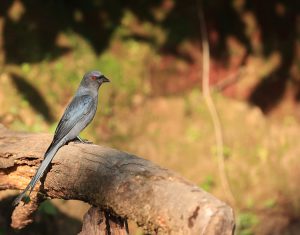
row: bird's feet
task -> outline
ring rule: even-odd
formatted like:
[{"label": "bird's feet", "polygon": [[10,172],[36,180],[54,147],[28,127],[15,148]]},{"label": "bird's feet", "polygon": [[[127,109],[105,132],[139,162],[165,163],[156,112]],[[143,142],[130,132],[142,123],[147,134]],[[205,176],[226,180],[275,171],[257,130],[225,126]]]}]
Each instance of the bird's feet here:
[{"label": "bird's feet", "polygon": [[86,140],[82,139],[78,136],[72,140],[72,142],[77,143],[92,144],[93,144],[93,142]]}]

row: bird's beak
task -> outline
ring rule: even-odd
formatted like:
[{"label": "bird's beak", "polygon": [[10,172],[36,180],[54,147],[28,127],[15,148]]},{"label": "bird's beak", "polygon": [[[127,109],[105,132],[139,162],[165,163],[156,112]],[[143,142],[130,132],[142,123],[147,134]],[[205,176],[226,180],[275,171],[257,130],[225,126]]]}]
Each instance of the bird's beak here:
[{"label": "bird's beak", "polygon": [[102,82],[110,82],[110,81],[107,77],[103,76],[102,77]]}]

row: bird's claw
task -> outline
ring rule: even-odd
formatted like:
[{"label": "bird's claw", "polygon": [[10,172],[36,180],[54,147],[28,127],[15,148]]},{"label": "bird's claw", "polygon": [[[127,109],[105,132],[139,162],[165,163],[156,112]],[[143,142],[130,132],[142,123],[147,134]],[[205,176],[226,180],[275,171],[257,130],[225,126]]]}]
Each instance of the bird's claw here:
[{"label": "bird's claw", "polygon": [[76,143],[92,144],[94,143],[85,139],[81,139],[78,135],[73,141]]}]

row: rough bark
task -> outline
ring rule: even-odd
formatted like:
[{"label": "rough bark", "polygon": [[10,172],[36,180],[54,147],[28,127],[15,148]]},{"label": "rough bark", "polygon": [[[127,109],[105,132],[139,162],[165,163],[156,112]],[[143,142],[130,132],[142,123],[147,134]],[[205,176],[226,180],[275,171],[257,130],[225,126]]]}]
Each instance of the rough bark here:
[{"label": "rough bark", "polygon": [[[61,148],[54,158],[48,173],[43,179],[43,183],[34,189],[39,191],[38,198],[46,196],[51,198],[74,199],[81,200],[98,207],[107,210],[123,218],[133,220],[148,233],[169,234],[224,234],[228,235],[233,233],[234,223],[233,211],[230,207],[213,196],[187,181],[170,170],[164,169],[142,158],[112,148],[90,144],[69,143]],[[51,135],[14,132],[7,129],[0,125],[0,189],[23,189],[34,174],[51,140]],[[22,204],[15,209],[12,224],[18,224],[30,217],[36,206],[29,206],[31,210],[27,218],[19,215],[24,208]],[[43,200],[35,199],[32,203],[38,204]]]}]

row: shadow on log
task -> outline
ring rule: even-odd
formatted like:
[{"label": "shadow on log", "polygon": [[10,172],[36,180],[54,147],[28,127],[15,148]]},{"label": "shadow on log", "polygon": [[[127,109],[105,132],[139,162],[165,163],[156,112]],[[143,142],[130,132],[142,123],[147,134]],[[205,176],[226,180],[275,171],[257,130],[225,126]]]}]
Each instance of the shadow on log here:
[{"label": "shadow on log", "polygon": [[[118,218],[133,220],[147,233],[170,234],[204,234],[229,235],[233,233],[234,225],[234,218],[232,209],[227,205],[184,179],[170,170],[164,169],[146,160],[130,154],[110,148],[91,144],[70,143],[61,148],[54,158],[50,169],[32,194],[30,203],[25,205],[21,204],[15,208],[12,217],[12,227],[21,228],[32,222],[31,216],[41,202],[47,198],[75,199],[84,201],[104,211],[109,211]],[[47,134],[38,134],[15,132],[7,129],[0,125],[0,190],[11,189],[21,189],[25,188],[30,179],[34,174],[42,159],[43,155],[51,140],[51,136]],[[89,211],[90,215],[103,217],[103,215]]]},{"label": "shadow on log", "polygon": [[123,219],[120,217],[112,215],[107,211],[100,210],[99,208],[95,207],[91,207],[84,217],[82,231],[78,234],[81,235],[96,235],[103,234],[125,235],[129,234],[127,221]]}]

